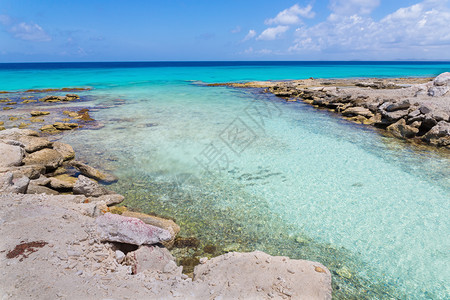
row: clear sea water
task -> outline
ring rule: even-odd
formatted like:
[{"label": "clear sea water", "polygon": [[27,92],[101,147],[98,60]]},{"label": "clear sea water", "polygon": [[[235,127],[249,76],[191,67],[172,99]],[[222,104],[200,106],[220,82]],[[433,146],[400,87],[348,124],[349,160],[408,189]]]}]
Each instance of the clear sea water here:
[{"label": "clear sea water", "polygon": [[434,76],[450,69],[450,63],[334,62],[292,62],[210,63],[95,63],[73,64],[0,64],[0,90],[20,90],[33,88],[90,87],[94,90],[78,93],[91,99],[76,105],[92,109],[91,115],[105,126],[98,130],[81,130],[67,134],[62,140],[73,144],[79,158],[111,171],[120,177],[120,182],[110,187],[127,196],[125,204],[133,208],[174,218],[182,227],[181,235],[198,237],[203,245],[212,244],[220,251],[249,251],[257,249],[276,255],[316,260],[326,265],[333,273],[334,297],[344,299],[446,299],[450,297],[449,280],[450,276],[449,239],[450,159],[448,154],[412,146],[382,135],[368,127],[352,124],[328,113],[301,103],[287,103],[259,90],[203,86],[200,82],[215,82],[318,78]]}]

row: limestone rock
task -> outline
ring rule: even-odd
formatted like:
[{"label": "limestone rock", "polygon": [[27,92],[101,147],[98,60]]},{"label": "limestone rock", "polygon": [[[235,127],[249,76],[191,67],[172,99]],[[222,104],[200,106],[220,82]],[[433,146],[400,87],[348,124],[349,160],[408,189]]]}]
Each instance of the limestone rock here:
[{"label": "limestone rock", "polygon": [[433,83],[435,86],[439,86],[450,85],[450,72],[444,72],[446,73],[442,73],[436,77],[433,81]]},{"label": "limestone rock", "polygon": [[12,172],[14,177],[15,178],[19,178],[25,176],[31,179],[38,179],[41,174],[45,173],[45,167],[41,165],[28,165],[30,166],[9,167],[4,168],[0,167],[0,173],[8,172]]},{"label": "limestone rock", "polygon": [[400,120],[393,124],[387,127],[388,132],[389,131],[395,136],[399,138],[412,138],[412,137],[416,136],[420,129],[407,125],[405,120],[404,119],[400,119]]},{"label": "limestone rock", "polygon": [[[211,285],[211,293],[215,292],[220,293],[224,299],[236,299],[240,298],[245,299],[252,294],[247,288],[252,285],[256,286],[260,288],[261,293],[258,298],[254,293],[252,298],[267,299],[267,290],[275,290],[277,293],[270,296],[279,299],[331,299],[332,288],[331,285],[331,273],[326,267],[319,263],[303,260],[295,260],[284,257],[275,257],[259,251],[247,253],[238,253],[234,252],[225,254],[211,259],[202,264],[196,266],[194,272],[194,281],[207,282]],[[221,282],[226,282],[233,289],[223,289]]]},{"label": "limestone rock", "polygon": [[31,116],[39,116],[48,115],[51,113],[47,111],[31,111]]},{"label": "limestone rock", "polygon": [[28,129],[24,129],[13,128],[5,130],[1,132],[0,133],[0,140],[2,137],[9,136],[39,136],[39,133],[33,130]]},{"label": "limestone rock", "polygon": [[33,183],[28,184],[28,188],[26,193],[29,194],[44,194],[53,195],[57,195],[60,194],[56,191],[47,187],[38,185]]},{"label": "limestone rock", "polygon": [[53,145],[53,149],[60,153],[62,156],[64,161],[70,160],[75,158],[75,152],[72,147],[71,145],[59,142],[54,142]]},{"label": "limestone rock", "polygon": [[4,173],[0,174],[0,193],[25,193],[28,187],[30,181],[27,177],[23,177],[19,179],[15,180],[13,180],[13,174],[10,172],[6,172],[8,173]]},{"label": "limestone rock", "polygon": [[49,184],[50,183],[50,179],[45,176],[41,174],[39,178],[35,179],[30,181],[30,185],[31,184],[42,186],[45,186]]},{"label": "limestone rock", "polygon": [[58,130],[71,130],[78,127],[78,124],[74,123],[69,123],[55,122],[52,126]]},{"label": "limestone rock", "polygon": [[52,177],[50,180],[49,184],[52,189],[59,190],[64,190],[71,189],[74,187],[74,183],[58,179],[59,178]]},{"label": "limestone rock", "polygon": [[154,244],[164,241],[170,240],[171,237],[168,231],[145,223],[139,219],[121,216],[116,214],[107,213],[96,218],[97,228],[102,240],[106,241],[126,243],[135,245]]},{"label": "limestone rock", "polygon": [[21,136],[16,139],[23,144],[24,144],[26,152],[31,153],[42,149],[51,147],[52,146],[52,142],[48,141],[47,139],[33,136]]},{"label": "limestone rock", "polygon": [[92,200],[93,202],[98,201],[103,201],[105,202],[107,206],[116,205],[114,204],[119,204],[124,201],[124,196],[123,196],[119,194],[109,194],[107,195],[103,195],[98,197],[92,198]]},{"label": "limestone rock", "polygon": [[383,111],[382,109],[381,114],[384,119],[385,119],[390,122],[394,122],[408,115],[408,110],[398,110],[391,112]]},{"label": "limestone rock", "polygon": [[423,137],[424,140],[431,144],[439,146],[445,146],[450,145],[450,123],[443,121],[441,121],[438,123],[426,133]]},{"label": "limestone rock", "polygon": [[73,187],[73,190],[74,194],[82,194],[87,196],[98,197],[104,195],[111,194],[111,192],[106,189],[98,184],[98,183],[82,175],[79,175],[78,179]]},{"label": "limestone rock", "polygon": [[385,110],[388,112],[392,112],[397,110],[401,110],[408,109],[411,105],[410,101],[407,99],[400,102],[393,103],[387,106]]},{"label": "limestone rock", "polygon": [[163,272],[168,269],[167,266],[172,264],[175,266],[170,271],[164,273],[173,273],[174,271],[180,275],[182,268],[176,266],[174,259],[170,252],[165,248],[157,246],[150,246],[142,245],[138,250],[131,252],[127,254],[125,259],[128,263],[127,264],[132,266],[132,268],[135,274],[140,273],[146,270],[156,271],[159,272]]},{"label": "limestone rock", "polygon": [[145,223],[151,225],[164,229],[170,232],[171,236],[171,240],[174,240],[176,236],[180,231],[180,227],[175,222],[171,220],[158,217],[136,212],[128,211],[123,211],[122,216],[137,218],[141,220]]},{"label": "limestone rock", "polygon": [[369,109],[362,107],[350,107],[341,113],[345,116],[356,116],[360,115],[366,117],[366,118],[370,118],[374,115],[373,114]]},{"label": "limestone rock", "polygon": [[17,166],[21,165],[25,154],[25,151],[20,146],[16,146],[3,143],[2,143],[0,139],[0,167],[6,167]]},{"label": "limestone rock", "polygon": [[102,182],[109,183],[117,182],[119,180],[116,176],[102,172],[92,167],[82,163],[78,161],[72,161],[71,164],[75,168],[80,171],[80,173],[86,176]]},{"label": "limestone rock", "polygon": [[30,154],[23,161],[26,165],[39,164],[43,165],[48,169],[55,169],[61,165],[63,161],[63,156],[57,151],[53,149],[48,149],[46,148]]},{"label": "limestone rock", "polygon": [[428,91],[428,95],[434,97],[441,97],[448,93],[450,90],[450,86],[432,86]]}]

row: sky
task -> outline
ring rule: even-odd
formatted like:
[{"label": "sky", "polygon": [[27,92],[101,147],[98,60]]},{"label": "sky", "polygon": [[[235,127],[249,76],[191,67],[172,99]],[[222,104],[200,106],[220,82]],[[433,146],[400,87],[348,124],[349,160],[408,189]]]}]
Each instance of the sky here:
[{"label": "sky", "polygon": [[450,0],[300,0],[296,1],[240,0],[125,0],[0,0],[0,62],[133,61],[205,61],[314,60],[450,60]]}]

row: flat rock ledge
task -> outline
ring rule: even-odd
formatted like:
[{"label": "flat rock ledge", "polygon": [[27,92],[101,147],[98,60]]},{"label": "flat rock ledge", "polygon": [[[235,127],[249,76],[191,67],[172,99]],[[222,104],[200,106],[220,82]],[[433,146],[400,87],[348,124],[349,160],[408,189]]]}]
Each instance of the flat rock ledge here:
[{"label": "flat rock ledge", "polygon": [[[177,265],[173,256],[163,245],[173,241],[180,227],[172,221],[140,213],[131,212],[111,206],[124,200],[121,195],[108,192],[97,197],[75,192],[75,187],[81,176],[83,181],[90,180],[87,190],[91,190],[92,182],[102,188],[98,183],[80,174],[76,179],[58,168],[64,168],[64,162],[75,158],[74,153],[59,153],[58,149],[72,149],[37,141],[46,148],[27,147],[36,151],[30,153],[26,151],[28,139],[17,142],[20,136],[38,136],[35,132],[14,130],[0,136],[0,144],[19,146],[14,166],[0,166],[0,233],[2,240],[0,247],[0,299],[331,299],[331,275],[328,269],[319,263],[301,260],[292,260],[286,257],[274,257],[262,252],[240,253],[232,252],[210,259],[202,258],[199,265],[194,268],[193,279],[182,273],[183,267]],[[38,164],[24,165],[24,160],[34,153],[45,149],[53,150],[39,157]],[[55,187],[63,189],[67,194],[60,194]],[[115,211],[123,215],[111,214]]]}]

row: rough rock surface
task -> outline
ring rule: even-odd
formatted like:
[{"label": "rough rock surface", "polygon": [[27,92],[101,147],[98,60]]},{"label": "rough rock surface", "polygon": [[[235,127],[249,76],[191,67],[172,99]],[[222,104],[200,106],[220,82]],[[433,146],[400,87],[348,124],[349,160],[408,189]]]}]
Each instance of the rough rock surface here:
[{"label": "rough rock surface", "polygon": [[[330,272],[318,263],[299,261],[267,256],[257,252],[258,259],[233,253],[218,257],[198,266],[193,280],[185,275],[180,275],[179,270],[174,261],[165,263],[170,256],[165,256],[162,263],[156,267],[145,268],[136,275],[132,275],[132,266],[126,264],[124,257],[114,243],[101,243],[98,235],[94,218],[95,204],[83,202],[84,196],[48,195],[30,195],[8,194],[0,196],[0,235],[2,239],[0,250],[0,294],[0,299],[179,299],[278,299],[300,299],[296,296],[311,290],[310,296],[301,299],[331,299]],[[10,258],[6,256],[20,244],[38,242],[36,247]],[[161,251],[151,251],[142,256],[147,262],[160,260]],[[237,291],[243,291],[242,295],[235,297]],[[251,260],[248,264],[242,261],[243,258]],[[295,285],[291,286],[292,279],[295,279]],[[302,275],[303,267],[307,276]],[[314,274],[309,268],[312,264]]]},{"label": "rough rock surface", "polygon": [[[255,291],[250,291],[249,286],[256,286],[256,292],[257,298],[273,297],[279,299],[286,297],[294,299],[331,299],[331,273],[322,265],[315,262],[300,260],[292,260],[286,257],[272,257],[262,252],[257,251],[249,253],[229,253],[212,259],[200,265],[195,268],[194,277],[195,280],[212,282],[212,294],[221,296],[226,299],[249,299],[254,295]],[[223,280],[224,276],[230,288],[227,288],[220,284]],[[302,282],[301,286],[298,282]]]},{"label": "rough rock surface", "polygon": [[6,173],[0,173],[0,193],[22,193],[22,194],[26,192],[30,181],[27,177],[23,177],[19,179],[13,180],[13,175],[10,171]]},{"label": "rough rock surface", "polygon": [[17,140],[23,144],[26,152],[31,153],[42,149],[51,147],[52,146],[52,142],[44,138],[42,138],[34,136],[20,136]]},{"label": "rough rock surface", "polygon": [[57,151],[53,149],[46,149],[48,148],[32,153],[26,157],[23,161],[26,165],[32,165],[36,164],[45,166],[48,169],[55,169],[61,165],[63,161],[63,156]]},{"label": "rough rock surface", "polygon": [[82,163],[78,161],[71,161],[71,166],[75,167],[82,174],[85,176],[92,178],[98,181],[101,181],[107,183],[111,183],[116,182],[119,180],[116,176],[102,172],[88,165]]},{"label": "rough rock surface", "polygon": [[134,218],[121,216],[116,214],[107,213],[99,217],[98,217],[96,221],[102,240],[118,242],[138,245],[149,244],[149,245],[158,243],[163,241],[167,241],[171,239],[171,235],[168,231],[155,226],[149,225],[138,219]]},{"label": "rough rock surface", "polygon": [[82,175],[81,174],[73,187],[73,193],[76,194],[82,194],[87,196],[98,197],[106,194],[110,194],[112,193],[94,181]]},{"label": "rough rock surface", "polygon": [[175,239],[176,235],[180,232],[180,227],[174,221],[149,215],[143,213],[128,211],[123,211],[122,216],[137,218],[141,220],[145,223],[151,225],[164,229],[170,232],[171,236],[171,240]]},{"label": "rough rock surface", "polygon": [[19,166],[21,165],[24,157],[24,151],[22,147],[3,143],[2,143],[0,139],[0,167],[4,167]]},{"label": "rough rock surface", "polygon": [[54,142],[53,145],[53,149],[60,153],[62,156],[64,161],[70,160],[75,158],[75,152],[71,146],[67,144],[59,142]]}]

